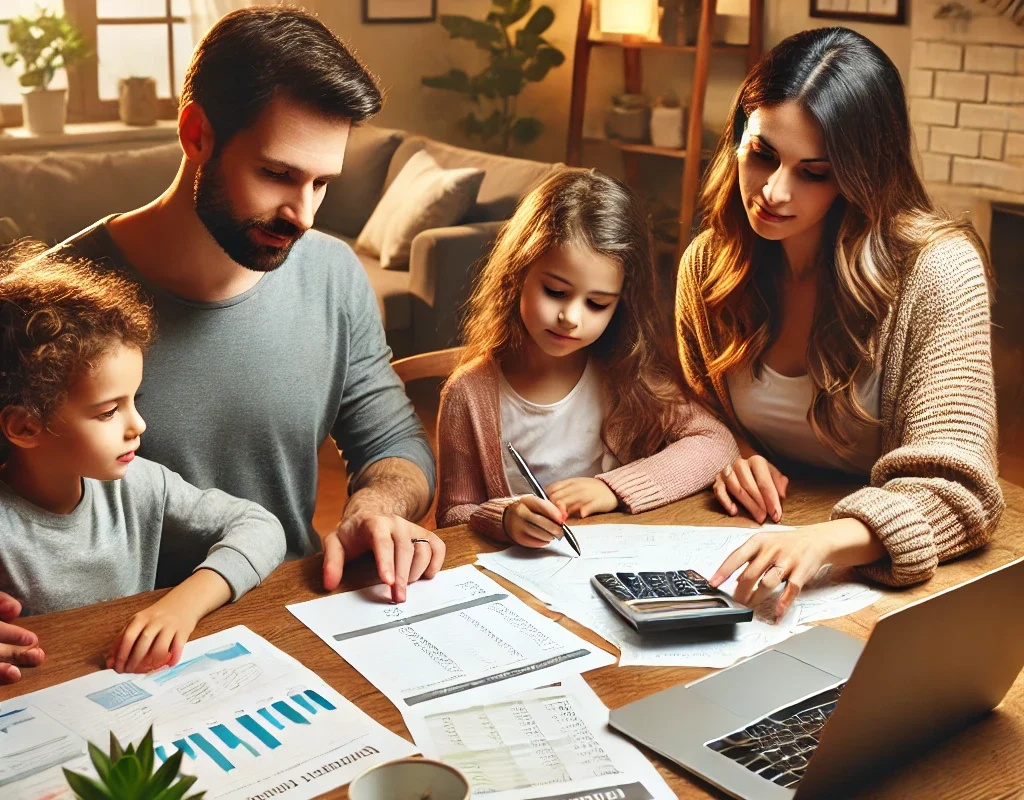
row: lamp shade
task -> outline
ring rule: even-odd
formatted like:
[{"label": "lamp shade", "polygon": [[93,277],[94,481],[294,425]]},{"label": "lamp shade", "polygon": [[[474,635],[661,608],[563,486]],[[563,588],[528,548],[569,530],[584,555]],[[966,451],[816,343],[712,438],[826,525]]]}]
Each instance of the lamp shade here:
[{"label": "lamp shade", "polygon": [[601,33],[645,36],[657,27],[657,0],[599,0],[598,26]]}]

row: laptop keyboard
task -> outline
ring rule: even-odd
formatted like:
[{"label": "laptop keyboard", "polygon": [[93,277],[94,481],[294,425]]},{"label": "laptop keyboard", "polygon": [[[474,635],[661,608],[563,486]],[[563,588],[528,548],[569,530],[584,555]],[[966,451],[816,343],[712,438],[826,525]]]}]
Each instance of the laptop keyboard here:
[{"label": "laptop keyboard", "polygon": [[743,729],[708,743],[706,746],[733,760],[765,779],[784,787],[793,788],[799,783],[819,742],[821,732],[833,711],[844,687],[844,683],[784,708],[752,723]]}]

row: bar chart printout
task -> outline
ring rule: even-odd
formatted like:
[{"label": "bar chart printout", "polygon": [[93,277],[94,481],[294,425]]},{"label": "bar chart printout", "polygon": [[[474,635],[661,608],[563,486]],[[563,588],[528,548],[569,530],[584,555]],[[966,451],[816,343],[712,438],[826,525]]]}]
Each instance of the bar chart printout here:
[{"label": "bar chart printout", "polygon": [[87,742],[95,742],[104,750],[111,730],[123,744],[138,742],[152,724],[157,762],[164,762],[178,750],[182,751],[182,772],[199,776],[193,791],[205,791],[207,800],[247,800],[252,797],[285,795],[290,800],[307,800],[349,782],[356,773],[375,763],[417,753],[410,743],[376,723],[304,666],[241,625],[189,643],[179,664],[148,675],[121,675],[107,670],[5,701],[0,716],[0,797],[4,800],[74,800],[61,768],[97,777],[87,756]]}]

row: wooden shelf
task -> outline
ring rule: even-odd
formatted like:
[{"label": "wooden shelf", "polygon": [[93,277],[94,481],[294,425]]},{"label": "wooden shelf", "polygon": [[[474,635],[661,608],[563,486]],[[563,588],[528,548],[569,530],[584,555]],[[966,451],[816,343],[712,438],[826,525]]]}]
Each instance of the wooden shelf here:
[{"label": "wooden shelf", "polygon": [[592,143],[600,143],[607,144],[623,151],[659,156],[678,159],[685,159],[686,155],[686,149],[674,149],[657,147],[649,144],[634,143],[600,137],[584,137],[584,141]]},{"label": "wooden shelf", "polygon": [[[593,46],[601,46],[616,47],[629,50],[641,50],[646,49],[696,53],[697,45],[675,45],[667,44],[657,41],[627,41],[590,39],[589,43]],[[742,44],[712,43],[710,51],[720,53],[732,53],[746,55],[750,45]]]}]

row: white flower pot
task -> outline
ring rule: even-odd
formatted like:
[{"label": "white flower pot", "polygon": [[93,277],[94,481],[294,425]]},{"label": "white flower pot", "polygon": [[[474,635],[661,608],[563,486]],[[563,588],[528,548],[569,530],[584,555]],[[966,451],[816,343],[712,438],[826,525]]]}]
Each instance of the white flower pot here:
[{"label": "white flower pot", "polygon": [[66,115],[67,89],[32,89],[23,91],[22,98],[24,125],[32,135],[63,133]]}]

